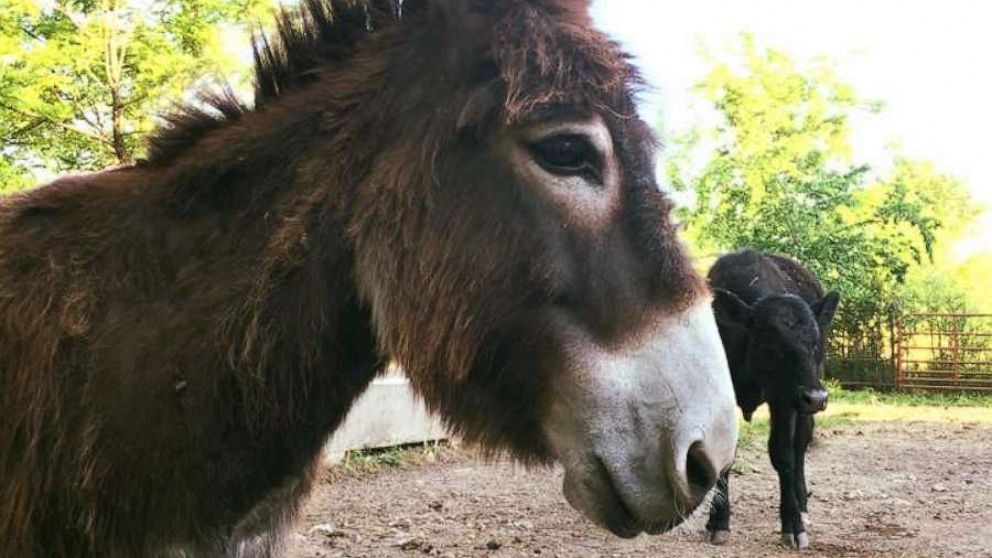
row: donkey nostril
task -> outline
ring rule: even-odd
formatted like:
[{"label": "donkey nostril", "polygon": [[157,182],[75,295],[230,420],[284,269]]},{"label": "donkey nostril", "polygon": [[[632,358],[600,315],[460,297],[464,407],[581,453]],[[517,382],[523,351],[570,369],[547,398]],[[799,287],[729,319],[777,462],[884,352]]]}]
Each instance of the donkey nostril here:
[{"label": "donkey nostril", "polygon": [[704,450],[702,442],[695,442],[690,447],[687,455],[686,468],[686,473],[688,482],[693,491],[708,492],[716,482],[717,478],[717,474]]}]

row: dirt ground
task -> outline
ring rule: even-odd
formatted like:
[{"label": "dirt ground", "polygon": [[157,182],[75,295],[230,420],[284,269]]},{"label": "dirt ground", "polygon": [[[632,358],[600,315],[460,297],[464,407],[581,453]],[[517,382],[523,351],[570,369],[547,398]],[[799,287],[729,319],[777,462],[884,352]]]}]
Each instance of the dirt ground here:
[{"label": "dirt ground", "polygon": [[[684,557],[793,556],[797,553],[778,546],[777,478],[761,448],[743,450],[738,458],[739,475],[732,476],[733,537],[725,547],[715,547],[703,541],[705,519],[701,513],[671,534],[627,540],[617,539],[591,525],[568,506],[560,492],[561,470],[528,471],[509,463],[482,463],[461,450],[442,451],[436,461],[383,469],[372,473],[332,473],[315,491],[298,522],[289,557],[395,557],[436,556],[459,557]],[[992,423],[858,422],[821,430],[807,462],[813,495],[810,501],[812,546],[803,556],[992,557]]]}]

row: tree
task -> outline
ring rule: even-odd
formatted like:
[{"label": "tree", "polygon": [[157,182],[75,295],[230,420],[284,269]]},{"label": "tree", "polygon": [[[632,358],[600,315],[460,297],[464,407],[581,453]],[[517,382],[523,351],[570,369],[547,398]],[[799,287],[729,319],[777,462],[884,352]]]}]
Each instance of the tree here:
[{"label": "tree", "polygon": [[[668,164],[668,175],[675,189],[692,195],[692,203],[681,212],[690,236],[703,252],[721,252],[746,247],[792,255],[805,264],[830,287],[842,291],[846,302],[838,327],[856,335],[868,319],[885,314],[899,299],[898,292],[910,269],[931,260],[939,229],[952,223],[957,227],[975,215],[953,208],[968,196],[960,182],[936,172],[932,165],[899,159],[888,178],[871,179],[868,165],[854,163],[849,139],[849,119],[855,110],[879,110],[879,105],[859,101],[852,87],[839,81],[826,61],[801,70],[781,51],[760,48],[746,34],[738,59],[714,62],[714,68],[697,87],[721,117],[717,126],[695,130],[676,144],[678,153]],[[709,154],[704,165],[696,168],[691,164],[701,150]]]},{"label": "tree", "polygon": [[968,311],[988,314],[992,314],[992,297],[989,293],[988,283],[992,277],[992,252],[986,251],[971,254],[963,261],[958,263],[949,275],[965,294]]},{"label": "tree", "polygon": [[154,117],[197,82],[200,76],[231,73],[240,63],[237,53],[225,51],[225,39],[250,22],[258,23],[268,17],[271,0],[0,0],[0,184],[22,184],[30,173],[74,171],[130,163],[141,150],[140,138],[152,128]]}]

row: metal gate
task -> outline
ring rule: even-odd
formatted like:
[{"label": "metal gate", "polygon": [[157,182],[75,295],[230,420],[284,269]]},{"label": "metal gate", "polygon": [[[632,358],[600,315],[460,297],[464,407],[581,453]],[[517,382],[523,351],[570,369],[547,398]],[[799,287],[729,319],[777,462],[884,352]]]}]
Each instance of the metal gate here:
[{"label": "metal gate", "polygon": [[894,359],[895,378],[894,382],[896,389],[975,391],[992,392],[992,314],[919,313],[903,315],[896,323]]}]

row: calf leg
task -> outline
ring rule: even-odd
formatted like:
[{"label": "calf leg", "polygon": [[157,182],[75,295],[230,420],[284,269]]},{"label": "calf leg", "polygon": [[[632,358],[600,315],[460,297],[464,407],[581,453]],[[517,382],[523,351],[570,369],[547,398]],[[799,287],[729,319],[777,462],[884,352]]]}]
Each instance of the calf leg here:
[{"label": "calf leg", "polygon": [[804,549],[809,546],[809,540],[802,523],[799,502],[796,492],[796,476],[794,442],[797,414],[791,407],[770,405],[771,417],[771,434],[769,440],[769,452],[772,464],[779,476],[780,488],[780,517],[782,528],[782,541],[793,548]]},{"label": "calf leg", "polygon": [[809,493],[805,473],[805,456],[812,438],[814,427],[814,419],[812,415],[798,415],[796,423],[796,428],[794,440],[795,482],[795,492],[804,527],[808,527],[808,499]]},{"label": "calf leg", "polygon": [[730,518],[729,469],[721,474],[717,484],[717,489],[711,505],[709,517],[706,527],[709,534],[710,542],[716,545],[721,545],[727,542],[729,538],[730,528]]}]

